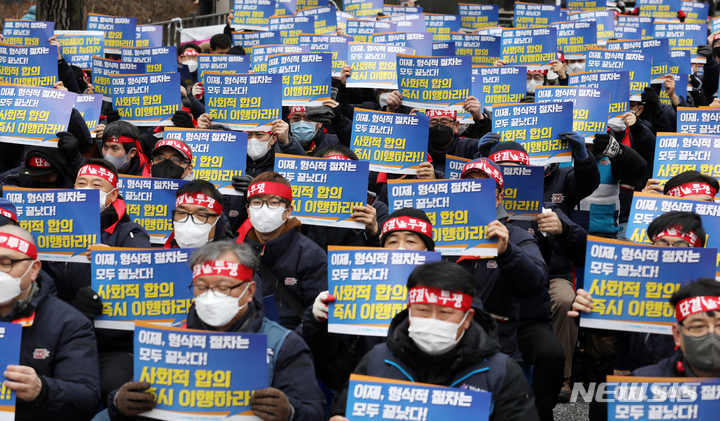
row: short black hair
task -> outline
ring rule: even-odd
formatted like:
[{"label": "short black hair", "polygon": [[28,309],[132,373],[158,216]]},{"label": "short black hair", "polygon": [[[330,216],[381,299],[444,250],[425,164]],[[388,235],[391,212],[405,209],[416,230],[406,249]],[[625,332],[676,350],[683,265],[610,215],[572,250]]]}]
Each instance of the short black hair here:
[{"label": "short black hair", "polygon": [[198,54],[203,53],[201,49],[196,43],[192,42],[188,42],[188,43],[183,44],[177,48],[177,52],[178,56],[180,56],[188,49],[194,49]]},{"label": "short black hair", "polygon": [[228,48],[228,49],[232,47],[232,41],[230,37],[224,34],[218,34],[213,36],[210,40],[210,51],[214,51],[218,49],[224,49]]},{"label": "short black hair", "polygon": [[407,281],[407,288],[410,289],[418,285],[432,287],[444,290],[461,292],[474,297],[476,292],[475,284],[475,280],[467,271],[457,264],[446,261],[440,261],[419,266],[412,271]]},{"label": "short black hair", "polygon": [[205,180],[196,179],[189,182],[182,187],[178,189],[176,193],[176,198],[186,193],[202,193],[208,196],[213,198],[214,200],[222,205],[223,203],[223,196],[215,186],[211,183]]},{"label": "short black hair", "polygon": [[238,55],[245,56],[246,54],[246,52],[242,46],[234,46],[228,50],[227,54],[230,55]]},{"label": "short black hair", "polygon": [[[124,136],[132,138],[136,140],[140,139],[140,133],[136,126],[127,121],[117,120],[117,121],[110,123],[105,129],[103,133],[102,140],[103,144],[108,139],[112,137],[117,137]],[[127,153],[133,148],[137,146],[133,143],[121,143],[127,155]],[[139,153],[143,151],[138,151]]]},{"label": "short black hair", "polygon": [[98,158],[87,158],[80,167],[87,165],[97,165],[103,167],[108,170],[112,172],[115,176],[115,180],[119,179],[118,178],[118,173],[116,167],[110,162],[104,159]]},{"label": "short black hair", "polygon": [[669,228],[676,226],[681,226],[680,230],[683,232],[693,231],[698,237],[703,247],[705,246],[706,237],[706,233],[702,225],[701,217],[695,212],[672,211],[661,215],[654,219],[650,224],[647,230],[647,235],[651,240],[653,236]]},{"label": "short black hair", "polygon": [[684,285],[673,294],[670,298],[670,304],[674,307],[681,301],[685,299],[700,296],[720,296],[720,282],[718,282],[714,279],[706,278],[701,278],[696,281]]},{"label": "short black hair", "polygon": [[349,148],[343,145],[336,144],[334,145],[330,145],[323,148],[318,151],[315,156],[322,157],[333,155],[342,155],[355,161],[359,160],[356,154]]},{"label": "short black hair", "polygon": [[704,183],[709,185],[717,191],[720,190],[720,183],[712,177],[693,170],[689,170],[679,174],[673,177],[667,181],[662,192],[665,194],[672,188],[688,183]]}]

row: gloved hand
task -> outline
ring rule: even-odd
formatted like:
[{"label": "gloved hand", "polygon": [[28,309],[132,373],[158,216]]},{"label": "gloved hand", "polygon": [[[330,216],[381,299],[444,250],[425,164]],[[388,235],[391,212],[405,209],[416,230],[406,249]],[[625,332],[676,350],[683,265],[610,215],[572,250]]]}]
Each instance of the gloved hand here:
[{"label": "gloved hand", "polygon": [[650,116],[657,116],[660,112],[658,107],[659,101],[659,97],[656,91],[651,87],[646,87],[643,92],[641,96],[642,101],[644,104],[644,110],[647,111]]},{"label": "gloved hand", "polygon": [[119,411],[124,415],[130,417],[152,410],[156,405],[154,394],[143,392],[150,387],[150,382],[127,382],[120,388],[115,397],[115,403]]},{"label": "gloved hand", "polygon": [[559,134],[559,138],[564,141],[568,141],[572,148],[574,157],[578,161],[584,161],[588,156],[584,137],[575,132],[566,132]]},{"label": "gloved hand", "polygon": [[58,132],[57,135],[59,139],[58,142],[58,148],[65,159],[66,163],[71,163],[76,161],[80,157],[79,150],[79,145],[77,140],[71,133],[67,132]]},{"label": "gloved hand", "polygon": [[288,421],[293,411],[293,410],[288,398],[281,390],[271,387],[255,391],[250,401],[251,409],[256,415],[265,421]]},{"label": "gloved hand", "polygon": [[335,302],[335,296],[330,295],[328,291],[322,291],[316,298],[313,304],[312,312],[314,317],[318,321],[328,321],[328,303]]},{"label": "gloved hand", "polygon": [[232,180],[232,185],[235,189],[237,191],[246,195],[249,184],[251,183],[254,177],[247,175],[242,176],[234,176]]},{"label": "gloved hand", "polygon": [[493,147],[501,141],[501,136],[497,133],[489,132],[482,136],[482,137],[479,141],[478,146],[478,150],[483,157],[488,157]]},{"label": "gloved hand", "polygon": [[194,98],[201,99],[205,91],[204,87],[202,86],[202,82],[198,82],[193,86],[192,91],[192,95],[196,97]]},{"label": "gloved hand", "polygon": [[593,142],[593,147],[596,156],[601,157],[607,157],[611,160],[621,155],[623,151],[624,146],[619,143],[614,137],[608,134],[601,133],[596,135]]},{"label": "gloved hand", "polygon": [[306,108],[306,118],[313,122],[325,124],[330,124],[335,115],[334,109],[330,107],[326,106],[310,106]]},{"label": "gloved hand", "polygon": [[102,312],[102,301],[97,293],[89,287],[84,287],[79,290],[75,300],[75,308],[78,310],[91,320],[93,320],[96,315],[100,315]]},{"label": "gloved hand", "polygon": [[107,120],[107,125],[116,121],[120,120],[120,116],[118,111],[113,109],[112,109],[108,111],[106,116]]},{"label": "gloved hand", "polygon": [[179,110],[174,113],[171,120],[175,127],[188,128],[195,128],[193,121],[193,117],[185,111]]},{"label": "gloved hand", "polygon": [[712,56],[712,48],[708,45],[699,45],[697,48],[697,54],[698,54],[704,57],[709,58]]}]

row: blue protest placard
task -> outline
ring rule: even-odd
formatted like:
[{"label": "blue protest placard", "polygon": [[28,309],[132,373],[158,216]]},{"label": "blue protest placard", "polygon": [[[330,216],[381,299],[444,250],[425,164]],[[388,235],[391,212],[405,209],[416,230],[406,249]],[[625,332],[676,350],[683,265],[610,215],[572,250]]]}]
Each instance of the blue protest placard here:
[{"label": "blue protest placard", "polygon": [[73,35],[69,34],[63,35],[56,35],[57,39],[61,46],[60,51],[67,63],[78,67],[84,70],[90,70],[92,67],[92,56],[103,57],[104,45],[104,33],[99,31],[88,32],[80,35]]},{"label": "blue protest placard", "polygon": [[417,33],[426,33],[427,30],[425,22],[425,18],[423,14],[401,14],[399,15],[384,17],[380,17],[378,23],[387,21],[396,23],[396,32]]},{"label": "blue protest placard", "polygon": [[677,129],[679,133],[714,134],[720,134],[720,108],[714,107],[677,107]]},{"label": "blue protest placard", "polygon": [[373,40],[375,35],[381,33],[398,32],[397,26],[398,26],[396,22],[394,22],[387,20],[374,21],[373,34]]},{"label": "blue protest placard", "polygon": [[345,31],[347,35],[352,36],[355,42],[371,42],[373,34],[374,34],[376,21],[362,18],[364,19],[349,19],[346,21],[347,27]]},{"label": "blue protest placard", "polygon": [[455,44],[455,55],[462,56],[472,56],[472,64],[484,64],[491,65],[501,57],[501,37],[497,36],[473,34],[456,33],[452,33],[450,38]]},{"label": "blue protest placard", "polygon": [[637,16],[619,15],[616,27],[616,31],[618,26],[628,26],[635,27],[639,28],[641,32],[640,35],[642,37],[652,37],[654,30],[654,18],[647,16]]},{"label": "blue protest placard", "polygon": [[136,223],[143,227],[150,237],[151,244],[164,244],[173,230],[171,211],[175,209],[176,191],[188,182],[184,180],[141,177],[137,176],[120,175],[117,186],[119,192],[126,204],[126,214]]},{"label": "blue protest placard", "polygon": [[312,16],[274,16],[269,18],[269,31],[274,31],[279,32],[281,38],[294,37],[298,36],[302,33],[315,33],[315,18]]},{"label": "blue protest placard", "polygon": [[298,12],[314,8],[323,7],[327,7],[330,1],[326,0],[297,0],[297,8]]},{"label": "blue protest placard", "polygon": [[[329,305],[328,318],[328,332],[365,336],[376,336],[385,337],[392,318],[407,307],[408,298],[406,285],[409,275],[417,266],[442,260],[440,253],[431,251],[391,250],[374,248],[328,246],[328,283],[329,291],[336,300]],[[423,230],[429,233],[431,229],[426,222],[418,220],[398,222],[402,224],[413,224],[410,228]]]},{"label": "blue protest placard", "polygon": [[[713,249],[720,249],[720,218],[716,217],[720,214],[720,204],[689,199],[679,198],[657,194],[634,192],[628,223],[626,237],[637,243],[651,243],[647,236],[647,228],[656,217],[670,211],[696,212],[701,218],[703,227],[707,235],[705,247]],[[675,165],[662,168],[656,172],[666,177],[679,167]],[[717,262],[716,276],[720,276],[720,259],[716,259],[713,253],[712,266],[715,266]]]},{"label": "blue protest placard", "polygon": [[607,49],[613,50],[636,51],[652,57],[652,66],[651,71],[652,83],[658,83],[664,80],[664,76],[669,72],[670,57],[669,40],[665,38],[652,38],[643,40],[613,41],[608,41],[606,45]]},{"label": "blue protest placard", "polygon": [[140,64],[120,62],[110,59],[105,59],[93,56],[91,65],[92,77],[92,82],[95,92],[102,94],[105,101],[111,101],[111,75],[130,75],[139,74],[144,72],[144,65]]},{"label": "blue protest placard", "polygon": [[262,334],[234,333],[182,329],[162,326],[146,322],[137,321],[134,334],[134,381],[148,381],[151,386],[148,391],[156,396],[156,407],[142,415],[149,418],[170,419],[181,417],[185,420],[200,421],[200,420],[238,418],[252,420],[259,420],[250,409],[250,400],[254,391],[269,387],[267,336]]},{"label": "blue protest placard", "polygon": [[98,190],[58,190],[34,189],[4,186],[4,197],[16,205],[20,226],[34,236],[39,259],[45,261],[89,263],[85,254],[90,246],[100,242],[100,210]]},{"label": "blue protest placard", "polygon": [[193,249],[136,249],[103,247],[92,250],[91,273],[91,285],[102,301],[102,314],[95,316],[94,327],[119,330],[134,330],[136,320],[148,321],[160,325],[178,325],[184,323],[194,295],[188,286],[192,281],[192,269],[187,265]]},{"label": "blue protest placard", "polygon": [[669,39],[669,44],[671,49],[678,49],[689,50],[695,55],[698,45],[707,45],[707,25],[694,23],[669,23],[656,21],[654,24],[654,38],[665,38]]},{"label": "blue protest placard", "polygon": [[720,32],[720,17],[716,17],[712,19],[712,33],[716,33]]},{"label": "blue protest placard", "polygon": [[242,195],[231,186],[233,176],[243,176],[247,161],[241,158],[246,155],[248,135],[246,132],[176,128],[166,128],[164,132],[164,139],[176,139],[185,141],[191,149],[193,154],[192,162],[194,179],[199,179],[211,182],[223,195]]},{"label": "blue protest placard", "polygon": [[93,13],[89,13],[87,23],[87,31],[103,31],[105,34],[105,49],[112,53],[119,54],[122,47],[133,47],[136,36],[136,29],[137,19],[134,17],[121,17],[102,15]]},{"label": "blue protest placard", "polygon": [[450,155],[446,155],[445,179],[460,179],[460,178],[464,165],[471,160],[470,159],[458,157]]},{"label": "blue protest placard", "polygon": [[527,72],[527,68],[523,66],[504,66],[500,67],[492,66],[474,66],[474,68],[479,68],[481,79],[483,94],[482,99],[478,97],[481,101],[484,107],[491,107],[498,104],[518,103],[527,93],[526,86],[521,83],[526,82]]},{"label": "blue protest placard", "polygon": [[461,18],[461,25],[463,28],[474,29],[478,29],[499,26],[499,6],[496,4],[482,5],[484,4],[476,4],[458,3],[458,13]]},{"label": "blue protest placard", "polygon": [[305,9],[297,13],[297,16],[310,16],[314,17],[314,31],[308,33],[323,34],[334,34],[337,30],[337,14],[335,6],[331,6],[317,7]]},{"label": "blue protest placard", "polygon": [[343,29],[347,35],[349,35],[347,32],[347,25],[348,19],[350,19],[354,18],[354,16],[348,13],[341,11],[337,10],[336,14],[338,26],[339,29]]},{"label": "blue protest placard", "polygon": [[[512,220],[535,220],[537,215],[541,213],[543,209],[544,167],[540,166],[501,166],[503,173],[504,184],[503,193],[503,206]],[[497,162],[502,162],[501,157],[498,157]]]},{"label": "blue protest placard", "polygon": [[253,29],[267,31],[269,26],[269,18],[275,14],[276,4],[276,0],[234,0],[233,7],[233,18],[231,26],[236,27],[240,26],[244,29]]},{"label": "blue protest placard", "polygon": [[682,6],[681,10],[686,13],[684,23],[702,24],[706,24],[708,19],[709,11],[709,4],[707,3],[688,1],[682,1]]},{"label": "blue protest placard", "polygon": [[397,60],[399,84],[399,88],[402,94],[402,103],[412,108],[421,108],[462,110],[466,98],[471,96],[471,64],[469,58],[456,56],[450,57],[426,57],[398,55]]},{"label": "blue protest placard", "polygon": [[419,164],[427,161],[427,151],[429,127],[429,118],[424,115],[404,115],[356,108],[354,112],[351,148],[361,160],[370,161],[370,171],[375,171],[399,174],[416,174]]},{"label": "blue protest placard", "polygon": [[361,87],[384,89],[398,89],[396,65],[396,54],[410,55],[414,55],[414,49],[406,47],[385,44],[363,43],[358,43],[354,42],[349,44],[348,55],[348,64],[352,69],[352,74],[347,79],[346,85],[348,88]]},{"label": "blue protest placard", "polygon": [[102,94],[83,94],[77,96],[73,107],[80,113],[90,131],[94,130],[98,126],[102,105]]},{"label": "blue protest placard", "polygon": [[49,45],[49,39],[53,36],[55,23],[54,22],[34,21],[11,19],[5,19],[2,32],[3,38],[2,42],[8,45],[21,46],[32,46]]},{"label": "blue protest placard", "polygon": [[561,22],[560,13],[562,7],[554,5],[536,4],[531,3],[515,2],[513,19],[514,27],[519,28],[539,28],[546,27],[555,22]]},{"label": "blue protest placard", "polygon": [[432,56],[434,57],[447,56],[454,55],[456,51],[455,42],[433,42],[432,47]]},{"label": "blue protest placard", "polygon": [[5,322],[0,322],[0,347],[3,351],[0,355],[0,367],[4,367],[0,374],[0,419],[5,420],[14,420],[15,416],[16,396],[16,392],[8,388],[4,383],[6,379],[3,374],[7,365],[19,365],[20,351],[22,331],[22,324]]},{"label": "blue protest placard", "polygon": [[497,27],[487,28],[476,30],[477,35],[489,35],[499,37],[503,36],[502,35],[502,27]]},{"label": "blue protest placard", "polygon": [[345,416],[351,421],[361,421],[372,419],[382,413],[384,419],[391,416],[394,418],[409,415],[408,419],[426,420],[449,420],[453,419],[473,421],[487,421],[491,412],[491,392],[454,388],[351,374],[348,389],[348,396]]},{"label": "blue protest placard", "polygon": [[397,32],[395,33],[377,33],[373,35],[373,43],[381,43],[407,47],[411,48],[415,50],[415,55],[422,56],[432,56],[433,50],[432,45],[433,43],[431,34],[424,32],[403,33]]},{"label": "blue protest placard", "polygon": [[137,47],[163,47],[163,25],[136,25],[136,36],[134,46]]},{"label": "blue protest placard", "polygon": [[673,75],[682,74],[692,74],[692,65],[691,61],[692,55],[689,50],[671,50],[670,53],[670,58],[668,72]]},{"label": "blue protest placard", "polygon": [[636,7],[640,8],[640,16],[645,17],[651,17],[658,19],[672,20],[677,19],[677,11],[681,10],[682,6],[682,0],[638,0],[636,3]]},{"label": "blue protest placard", "polygon": [[359,179],[369,176],[369,163],[365,161],[339,160],[309,157],[301,157],[283,154],[276,154],[275,163],[275,171],[281,174],[292,184],[293,194],[293,216],[298,218],[303,224],[312,225],[359,229],[365,229],[364,223],[358,222],[351,218],[354,206],[365,206],[367,199],[367,187],[357,183]]},{"label": "blue protest placard", "polygon": [[230,74],[235,74],[248,73],[250,66],[250,57],[246,55],[224,55],[198,54],[198,72],[200,80],[204,83],[204,78],[203,74],[208,71],[225,73]]},{"label": "blue protest placard", "polygon": [[180,82],[180,73],[174,73],[164,73],[124,76],[126,75],[110,75],[111,96],[114,109],[117,110],[122,120],[131,122],[136,125],[172,125],[171,118],[176,111],[180,110],[181,104],[181,95],[179,90]]},{"label": "blue protest placard", "polygon": [[0,83],[33,86],[53,87],[58,81],[58,75],[57,56],[58,46],[51,45],[34,47],[30,46],[22,46],[18,47],[0,43]]},{"label": "blue protest placard", "polygon": [[301,54],[285,54],[271,55],[268,62],[268,75],[278,74],[282,76],[282,106],[321,106],[322,102],[331,99],[330,92],[332,77],[332,55],[328,53],[305,53]]},{"label": "blue protest placard", "polygon": [[576,21],[572,22],[559,22],[552,25],[557,31],[557,43],[558,47],[563,53],[566,59],[579,59],[584,58],[587,49],[597,44],[597,31],[595,21]]},{"label": "blue protest placard", "polygon": [[618,40],[637,40],[643,38],[641,34],[642,32],[640,28],[631,26],[624,26],[616,25],[615,27],[614,38]]},{"label": "blue protest placard", "polygon": [[53,147],[57,147],[58,138],[56,134],[67,130],[73,105],[76,99],[77,94],[70,92],[49,88],[14,85],[0,84],[0,142]]},{"label": "blue protest placard", "polygon": [[352,39],[351,37],[334,35],[306,35],[304,34],[299,37],[299,44],[309,46],[311,52],[318,53],[327,52],[332,54],[332,68],[333,76],[339,76],[342,69],[347,64],[348,50],[348,46]]},{"label": "blue protest placard", "polygon": [[425,23],[427,32],[433,34],[433,42],[445,42],[450,41],[450,35],[451,33],[460,31],[460,15],[429,14],[425,14]]},{"label": "blue protest placard", "polygon": [[236,130],[248,131],[261,129],[269,131],[273,121],[281,118],[282,96],[281,75],[254,74],[236,75],[226,75],[215,72],[206,72],[206,110],[215,122],[225,124]]},{"label": "blue protest placard", "polygon": [[277,0],[276,3],[275,15],[280,16],[292,15],[296,13],[297,9],[297,0]]},{"label": "blue protest placard", "polygon": [[252,47],[260,45],[275,45],[282,44],[282,40],[279,32],[274,31],[272,32],[264,31],[266,32],[232,32],[233,46],[241,46],[244,48]]},{"label": "blue protest placard", "polygon": [[567,2],[567,9],[571,11],[590,10],[601,10],[605,8],[607,1],[603,0],[598,1],[596,0],[571,0]]},{"label": "blue protest placard", "polygon": [[573,74],[568,77],[568,86],[579,86],[600,89],[606,89],[610,91],[610,103],[608,113],[609,118],[613,118],[626,112],[629,108],[630,88],[630,77],[628,71],[611,71],[607,72],[586,72]]},{"label": "blue protest placard", "polygon": [[674,308],[669,304],[669,297],[684,284],[705,277],[715,278],[715,267],[716,249],[665,247],[638,244],[592,236],[588,236],[584,277],[584,288],[592,297],[593,307],[591,313],[580,313],[580,327],[645,333],[672,334],[672,325],[676,323]]},{"label": "blue protest placard", "polygon": [[609,40],[614,37],[615,28],[614,13],[612,10],[597,10],[593,11],[586,11],[572,12],[568,13],[568,21],[596,21],[597,39],[600,42]]},{"label": "blue protest placard", "polygon": [[720,135],[704,135],[700,136],[686,133],[665,133],[659,132],[656,139],[653,174],[653,178],[660,180],[660,185],[664,185],[667,180],[685,171],[698,171],[713,178],[720,177]]},{"label": "blue protest placard", "polygon": [[554,26],[544,28],[522,29],[514,29],[504,28],[502,35],[502,45],[501,58],[509,65],[544,66],[548,66],[550,62],[557,59],[557,30]]},{"label": "blue protest placard", "polygon": [[551,102],[553,103],[531,104],[533,103],[494,105],[492,110],[493,132],[500,134],[503,141],[515,141],[523,145],[530,157],[530,163],[534,165],[542,165],[555,162],[570,162],[572,158],[571,146],[567,142],[559,139],[559,133],[572,132],[573,122],[573,102]]},{"label": "blue protest placard", "polygon": [[375,18],[377,14],[382,12],[383,8],[383,0],[345,0],[343,3],[343,8],[344,12],[348,13],[358,18]]},{"label": "blue protest placard", "polygon": [[278,54],[305,53],[309,52],[309,46],[305,45],[261,45],[252,47],[252,68],[255,73],[265,73],[268,69],[269,56]]},{"label": "blue protest placard", "polygon": [[178,58],[175,45],[167,47],[155,47],[135,48],[125,47],[121,49],[122,61],[127,62],[140,64],[141,63],[145,65],[145,73],[172,73],[177,72],[177,62]]},{"label": "blue protest placard", "polygon": [[497,219],[495,202],[496,182],[492,179],[468,179],[466,180],[388,180],[388,204],[390,212],[407,207],[424,210],[432,224],[435,249],[444,255],[457,256],[491,257],[497,255],[497,239],[486,239],[487,225]]},{"label": "blue protest placard", "polygon": [[[692,86],[689,80],[689,73],[681,74],[670,74],[663,77],[657,78],[657,83],[662,83],[671,76],[676,83],[675,91],[676,95],[680,97],[687,98],[688,92],[692,90]],[[672,102],[667,93],[664,89],[661,89],[659,96],[660,100],[660,103],[665,104],[672,106]],[[689,51],[685,51],[683,52],[689,53]]]},{"label": "blue protest placard", "polygon": [[[587,54],[586,71],[629,71],[630,85],[630,95],[640,95],[650,84],[651,78],[652,56],[637,52],[619,51],[595,48],[590,48]],[[615,103],[615,97],[611,100]]]},{"label": "blue protest placard", "polygon": [[573,120],[572,131],[577,133],[585,137],[587,143],[591,143],[596,134],[607,132],[608,115],[606,111],[609,107],[610,103],[610,91],[605,89],[572,87],[540,86],[536,88],[536,102],[573,102]]},{"label": "blue protest placard", "polygon": [[408,6],[384,5],[383,8],[383,13],[387,15],[406,14],[412,14],[423,13],[423,8],[419,6],[411,6],[413,7]]}]

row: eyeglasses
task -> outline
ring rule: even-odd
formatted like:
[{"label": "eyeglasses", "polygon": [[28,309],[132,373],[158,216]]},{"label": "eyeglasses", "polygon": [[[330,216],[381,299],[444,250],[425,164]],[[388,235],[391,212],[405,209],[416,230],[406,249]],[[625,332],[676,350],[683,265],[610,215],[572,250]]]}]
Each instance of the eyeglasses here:
[{"label": "eyeglasses", "polygon": [[714,325],[702,325],[684,326],[681,322],[680,326],[685,327],[690,335],[690,336],[697,337],[705,336],[709,333],[711,328],[715,334],[720,336],[720,324]]},{"label": "eyeglasses", "polygon": [[656,246],[667,247],[676,247],[685,248],[692,247],[690,244],[684,241],[679,241],[672,243],[668,243],[666,240],[662,239],[658,239],[652,244]]},{"label": "eyeglasses", "polygon": [[267,200],[262,200],[258,198],[252,198],[248,203],[248,207],[255,209],[260,209],[265,203],[269,209],[278,209],[283,202],[279,199],[275,198],[271,198]]},{"label": "eyeglasses", "polygon": [[451,119],[445,119],[439,120],[431,119],[430,122],[429,126],[432,127],[436,126],[439,124],[444,126],[451,127],[455,124],[455,120]]},{"label": "eyeglasses", "polygon": [[216,214],[198,212],[192,213],[181,210],[173,210],[172,212],[173,220],[179,222],[186,222],[189,216],[194,223],[200,225],[208,223],[209,220],[214,217],[216,218],[220,216]]},{"label": "eyeglasses", "polygon": [[199,285],[191,283],[189,287],[194,294],[199,295],[204,293],[210,290],[214,293],[219,293],[223,295],[230,295],[232,290],[248,283],[250,281],[246,281],[232,287],[223,285],[213,287],[209,287],[206,285]]},{"label": "eyeglasses", "polygon": [[7,273],[8,273],[13,270],[14,265],[18,262],[27,261],[31,261],[35,259],[30,258],[16,259],[4,258],[0,258],[0,271]]},{"label": "eyeglasses", "polygon": [[174,164],[180,166],[184,166],[181,164],[185,164],[185,166],[189,165],[190,161],[186,159],[177,157],[167,158],[166,158],[162,156],[154,156],[152,159],[152,163],[155,164],[160,164],[167,160],[169,160]]}]

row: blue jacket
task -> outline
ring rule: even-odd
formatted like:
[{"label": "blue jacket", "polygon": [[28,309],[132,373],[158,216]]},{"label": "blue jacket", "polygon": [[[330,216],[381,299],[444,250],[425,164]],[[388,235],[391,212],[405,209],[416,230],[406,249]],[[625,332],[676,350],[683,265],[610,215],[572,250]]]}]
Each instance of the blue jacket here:
[{"label": "blue jacket", "polygon": [[[436,357],[429,356],[418,348],[408,334],[408,309],[395,316],[391,324],[386,343],[378,345],[362,359],[354,373],[384,378],[485,391],[492,393],[492,405],[490,420],[539,420],[534,403],[533,393],[518,364],[506,355],[500,352],[500,347],[496,340],[496,325],[491,316],[479,309],[475,309],[475,318],[457,346],[447,353]],[[346,386],[341,395],[336,395],[330,415],[345,415],[348,390]]]},{"label": "blue jacket", "polygon": [[[90,420],[95,414],[100,404],[99,363],[92,323],[74,308],[51,295],[43,282],[38,279],[36,283],[38,289],[28,306],[15,314],[11,314],[0,321],[23,324],[19,364],[33,368],[42,380],[42,391],[34,403],[17,400],[16,421],[33,421],[42,420],[67,421]],[[26,325],[28,318],[33,318],[31,324]]]}]

